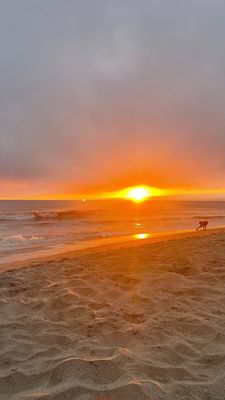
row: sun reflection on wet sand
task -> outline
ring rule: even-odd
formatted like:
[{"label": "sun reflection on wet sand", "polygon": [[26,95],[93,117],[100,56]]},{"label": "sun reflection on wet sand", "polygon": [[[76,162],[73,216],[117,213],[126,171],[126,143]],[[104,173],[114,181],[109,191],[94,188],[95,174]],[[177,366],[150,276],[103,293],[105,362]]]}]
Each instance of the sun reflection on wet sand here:
[{"label": "sun reflection on wet sand", "polygon": [[151,237],[153,236],[149,233],[141,233],[133,235],[134,238],[137,239],[146,239]]},{"label": "sun reflection on wet sand", "polygon": [[40,260],[40,256],[42,258],[48,257],[47,258],[60,256],[71,253],[71,254],[75,251],[87,250],[93,248],[97,248],[103,246],[125,243],[129,243],[145,239],[151,239],[155,241],[160,241],[169,240],[176,237],[178,235],[197,236],[205,234],[206,235],[210,234],[213,232],[218,232],[222,229],[224,229],[224,226],[220,226],[220,227],[209,229],[205,232],[197,232],[192,229],[186,229],[166,231],[162,231],[150,233],[139,233],[131,235],[119,236],[114,237],[98,239],[86,241],[82,243],[76,244],[61,245],[50,250],[48,249],[41,250],[34,253],[30,252],[2,257],[1,257],[0,261],[1,271],[3,266],[6,267],[12,263],[20,263],[25,261]]}]

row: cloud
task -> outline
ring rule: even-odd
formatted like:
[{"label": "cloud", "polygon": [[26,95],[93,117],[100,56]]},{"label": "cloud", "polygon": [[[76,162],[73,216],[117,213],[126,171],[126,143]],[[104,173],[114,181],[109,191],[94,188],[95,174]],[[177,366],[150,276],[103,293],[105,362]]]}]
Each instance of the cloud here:
[{"label": "cloud", "polygon": [[0,2],[0,45],[1,51],[0,76],[0,177],[6,180],[33,181],[40,191],[40,182],[45,186],[53,182],[55,186],[64,184],[74,188],[87,187],[105,187],[144,182],[153,185],[222,187],[225,171],[224,150],[225,146],[224,83],[225,58],[224,29],[225,5],[223,1],[199,0],[182,1],[150,0],[117,0],[110,2],[99,0],[62,1],[48,0],[41,2],[22,0],[18,2],[9,0]]}]

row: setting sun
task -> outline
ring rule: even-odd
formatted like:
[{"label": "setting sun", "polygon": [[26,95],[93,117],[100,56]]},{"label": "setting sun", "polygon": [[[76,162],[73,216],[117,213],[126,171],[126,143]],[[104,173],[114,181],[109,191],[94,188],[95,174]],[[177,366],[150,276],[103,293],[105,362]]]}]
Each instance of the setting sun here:
[{"label": "setting sun", "polygon": [[136,187],[129,189],[126,197],[131,200],[135,202],[142,202],[146,200],[148,198],[152,196],[151,190],[149,188],[145,187]]},{"label": "setting sun", "polygon": [[155,195],[155,189],[145,185],[141,185],[143,186],[139,186],[129,187],[124,189],[118,192],[118,197],[119,197],[130,200],[134,202],[138,203],[142,202]]},{"label": "setting sun", "polygon": [[140,203],[145,201],[154,196],[159,196],[163,195],[163,193],[162,189],[157,188],[148,186],[146,185],[142,185],[138,186],[128,187],[113,193],[111,193],[106,197],[115,198],[119,198],[127,200],[130,200],[136,203]]}]

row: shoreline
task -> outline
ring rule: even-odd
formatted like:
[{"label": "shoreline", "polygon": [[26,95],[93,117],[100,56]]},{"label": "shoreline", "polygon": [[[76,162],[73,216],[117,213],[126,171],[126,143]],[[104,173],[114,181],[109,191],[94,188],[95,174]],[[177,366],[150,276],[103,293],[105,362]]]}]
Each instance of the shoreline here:
[{"label": "shoreline", "polygon": [[162,232],[138,234],[120,237],[110,238],[92,241],[89,244],[73,246],[73,249],[63,249],[59,252],[43,255],[42,251],[40,255],[28,258],[23,258],[16,261],[8,261],[1,263],[0,259],[0,274],[9,270],[21,269],[42,264],[48,261],[61,261],[66,258],[71,259],[78,257],[81,255],[87,255],[90,253],[99,253],[121,248],[137,247],[149,244],[158,243],[166,241],[181,240],[186,238],[195,237],[209,236],[213,234],[225,233],[225,226],[220,226],[222,227],[210,228],[204,231],[198,231],[190,229]]}]

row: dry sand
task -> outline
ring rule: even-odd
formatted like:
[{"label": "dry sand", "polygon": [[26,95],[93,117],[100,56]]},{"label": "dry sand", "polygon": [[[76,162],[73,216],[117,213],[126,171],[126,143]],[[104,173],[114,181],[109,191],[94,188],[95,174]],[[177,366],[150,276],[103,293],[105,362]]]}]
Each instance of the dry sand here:
[{"label": "dry sand", "polygon": [[136,246],[126,246],[112,249],[90,250],[88,254],[80,254],[60,260],[47,260],[19,269],[2,272],[0,276],[0,400],[44,399],[49,400],[166,400],[186,399],[223,400],[225,396],[225,232],[206,234],[199,233],[192,237]]}]

